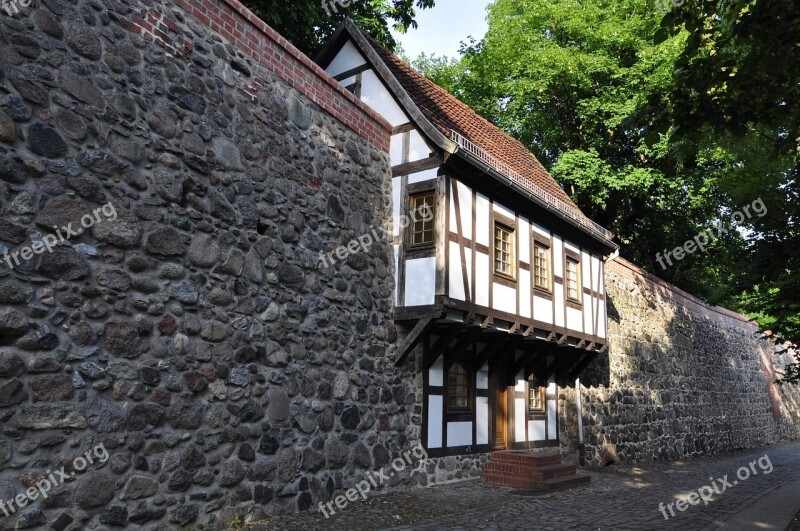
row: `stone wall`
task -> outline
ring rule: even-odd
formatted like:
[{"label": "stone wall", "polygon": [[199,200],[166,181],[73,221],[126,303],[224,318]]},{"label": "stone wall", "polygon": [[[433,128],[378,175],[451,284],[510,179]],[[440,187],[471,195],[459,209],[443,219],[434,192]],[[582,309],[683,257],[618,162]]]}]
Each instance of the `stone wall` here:
[{"label": "stone wall", "polygon": [[[317,256],[390,221],[389,126],[233,0],[172,3],[159,0],[40,0],[39,7],[0,19],[0,256],[9,256],[0,269],[0,502],[0,528],[51,526],[59,530],[134,524],[173,528],[184,525],[223,526],[233,519],[256,518],[271,511],[307,509],[363,478],[364,471],[382,468],[407,444],[416,402],[408,369],[395,369],[386,351],[397,335],[390,319],[392,248],[384,241],[325,268]],[[69,480],[22,508],[7,503],[63,466]],[[81,471],[74,460],[100,445],[110,456]],[[52,251],[36,241],[58,241]]]},{"label": "stone wall", "polygon": [[[587,460],[594,465],[604,465],[616,459],[626,462],[676,459],[757,447],[800,437],[800,390],[795,386],[779,387],[773,382],[784,366],[793,360],[788,352],[773,354],[783,349],[763,339],[755,325],[742,316],[719,307],[712,307],[619,258],[607,267],[606,286],[608,294],[610,345],[608,356],[601,357],[582,377],[582,393]],[[559,389],[560,433],[563,451],[574,455],[577,438],[575,388]]]}]

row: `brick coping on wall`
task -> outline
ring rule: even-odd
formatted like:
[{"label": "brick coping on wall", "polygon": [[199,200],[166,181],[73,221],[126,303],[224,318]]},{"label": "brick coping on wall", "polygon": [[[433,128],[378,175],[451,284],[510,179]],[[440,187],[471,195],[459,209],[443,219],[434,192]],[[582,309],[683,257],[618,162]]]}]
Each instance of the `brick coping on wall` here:
[{"label": "brick coping on wall", "polygon": [[[388,152],[392,128],[391,124],[370,107],[346,89],[309,58],[237,0],[174,0],[175,4],[229,42],[237,47],[373,145],[384,152]],[[153,40],[160,46],[169,50],[175,56],[186,57],[191,54],[192,45],[180,38],[180,30],[165,14],[159,13],[151,8],[127,21],[127,27]],[[177,39],[170,36],[170,32],[177,35]]]},{"label": "brick coping on wall", "polygon": [[618,258],[606,265],[606,271],[614,273],[637,284],[642,284],[650,291],[657,294],[662,298],[673,302],[709,320],[721,322],[728,325],[748,329],[754,332],[758,330],[758,324],[743,315],[719,306],[713,306],[650,273],[645,271],[632,263],[622,258]]}]

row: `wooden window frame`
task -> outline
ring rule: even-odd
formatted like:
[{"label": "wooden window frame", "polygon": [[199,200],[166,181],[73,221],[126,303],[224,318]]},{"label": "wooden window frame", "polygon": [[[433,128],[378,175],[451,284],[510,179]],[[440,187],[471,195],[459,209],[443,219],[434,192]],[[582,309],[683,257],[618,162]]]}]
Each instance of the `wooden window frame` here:
[{"label": "wooden window frame", "polygon": [[[517,235],[517,230],[516,223],[512,220],[499,216],[495,215],[492,220],[491,245],[491,253],[490,257],[494,280],[506,285],[516,285],[519,266],[518,262]],[[510,263],[512,274],[510,275],[498,271],[496,265],[496,233],[498,226],[510,233],[511,247],[511,252]]]},{"label": "wooden window frame", "polygon": [[[461,360],[455,360],[446,370],[444,376],[444,394],[445,420],[455,422],[472,421],[474,412],[476,371],[472,370],[472,365],[469,361]],[[450,380],[449,376],[450,372],[456,365],[460,365],[465,371],[467,380],[467,408],[451,408],[450,403]]]},{"label": "wooden window frame", "polygon": [[[405,227],[406,235],[406,246],[409,251],[425,251],[433,249],[436,243],[436,210],[437,204],[436,190],[432,187],[430,183],[421,183],[425,186],[416,187],[408,186],[406,206],[402,215],[408,216],[409,224]],[[432,229],[432,237],[430,242],[414,243],[414,227],[415,223],[411,215],[413,202],[414,198],[422,196],[432,196],[432,203],[433,219],[429,222],[433,225]]]},{"label": "wooden window frame", "polygon": [[[552,295],[553,291],[554,276],[553,257],[553,250],[551,242],[535,236],[532,243],[533,247],[531,270],[532,272],[534,291],[548,295]],[[536,284],[536,261],[537,257],[536,250],[537,246],[544,247],[547,251],[548,266],[546,272],[547,270],[548,287],[543,287]]]},{"label": "wooden window frame", "polygon": [[[567,250],[565,254],[564,263],[564,275],[563,279],[564,289],[564,293],[566,301],[582,307],[583,299],[583,294],[581,262],[580,255],[572,251]],[[568,264],[573,261],[576,265],[576,289],[578,297],[577,298],[569,296],[569,285]]]},{"label": "wooden window frame", "polygon": [[541,404],[541,408],[532,408],[530,402],[532,386],[531,378],[538,380],[532,372],[526,380],[526,406],[528,410],[528,415],[530,420],[536,419],[540,419],[544,416],[546,416],[547,402],[547,384],[538,386],[539,399]]}]

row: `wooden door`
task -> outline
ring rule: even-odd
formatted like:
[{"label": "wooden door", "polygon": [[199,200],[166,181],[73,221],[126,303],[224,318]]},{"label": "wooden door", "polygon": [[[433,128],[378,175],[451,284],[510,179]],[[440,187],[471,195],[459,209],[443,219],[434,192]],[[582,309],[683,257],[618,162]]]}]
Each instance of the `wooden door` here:
[{"label": "wooden door", "polygon": [[506,449],[507,445],[508,409],[506,373],[505,366],[501,365],[494,367],[490,367],[489,388],[489,403],[492,426],[490,442],[493,450],[499,450]]}]

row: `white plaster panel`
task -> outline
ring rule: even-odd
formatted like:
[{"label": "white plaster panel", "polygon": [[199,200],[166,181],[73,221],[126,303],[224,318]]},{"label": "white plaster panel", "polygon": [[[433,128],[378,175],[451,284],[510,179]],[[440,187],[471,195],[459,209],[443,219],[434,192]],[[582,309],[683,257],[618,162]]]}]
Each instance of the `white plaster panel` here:
[{"label": "white plaster panel", "polygon": [[394,290],[395,304],[398,304],[399,300],[398,298],[399,286],[398,276],[399,274],[399,245],[393,245],[394,255]]},{"label": "white plaster panel", "polygon": [[553,324],[553,302],[538,296],[534,295],[533,299],[534,301],[534,319],[550,324]]},{"label": "white plaster panel", "polygon": [[530,272],[526,272],[521,270],[519,272],[519,295],[520,299],[519,304],[519,311],[521,316],[527,318],[531,318],[531,281]]},{"label": "white plaster panel", "polygon": [[398,126],[408,123],[409,119],[377,76],[372,70],[362,73],[362,82],[361,99],[387,120],[394,126]]},{"label": "white plaster panel", "polygon": [[490,422],[489,415],[488,397],[476,397],[476,444],[488,444],[489,440],[489,426]]},{"label": "white plaster panel", "polygon": [[555,317],[555,325],[561,327],[565,326],[564,319],[565,321],[565,298],[563,285],[554,282],[554,293],[555,311],[554,315]]},{"label": "white plaster panel", "polygon": [[557,438],[557,401],[553,400],[547,400],[547,412],[548,434],[548,439],[553,440]]},{"label": "white plaster panel", "polygon": [[483,365],[483,367],[477,372],[476,379],[476,389],[488,389],[489,377],[489,373],[488,362]]},{"label": "white plaster panel", "polygon": [[428,381],[430,386],[443,386],[444,374],[444,368],[443,357],[441,354],[432,365],[429,371],[429,377]]},{"label": "white plaster panel", "polygon": [[491,229],[490,224],[490,204],[488,198],[480,194],[476,194],[476,232],[475,239],[478,244],[489,246]]},{"label": "white plaster panel", "polygon": [[583,312],[584,324],[584,329],[585,333],[589,334],[593,334],[594,330],[593,313],[596,307],[596,298],[585,295],[584,298]]},{"label": "white plaster panel", "polygon": [[520,442],[526,441],[526,432],[525,434],[527,414],[526,413],[525,400],[518,398],[514,400],[514,415],[515,441]]},{"label": "white plaster panel", "polygon": [[549,238],[550,236],[550,232],[542,226],[535,223],[531,223],[531,224],[533,231],[544,237]]},{"label": "white plaster panel", "polygon": [[581,265],[580,267],[581,271],[582,283],[581,287],[590,287],[591,285],[590,257],[588,253],[582,251],[580,255],[581,259]]},{"label": "white plaster panel", "polygon": [[393,236],[399,236],[400,232],[400,219],[402,203],[401,198],[401,189],[402,185],[401,181],[401,177],[395,177],[392,181],[392,204],[393,226]]},{"label": "white plaster panel", "polygon": [[559,236],[553,235],[553,250],[552,254],[553,262],[553,267],[554,275],[557,276],[563,277],[564,273],[563,268],[564,270],[564,253],[562,241]]},{"label": "white plaster panel", "polygon": [[366,64],[366,61],[353,43],[348,40],[333,60],[329,65],[326,70],[331,76],[336,76],[346,71]]},{"label": "white plaster panel", "polygon": [[448,447],[472,445],[473,444],[472,435],[472,422],[447,422],[447,443]]},{"label": "white plaster panel", "polygon": [[476,252],[476,272],[476,295],[475,300],[477,305],[484,306],[489,306],[489,300],[489,257],[488,255],[480,252]]},{"label": "white plaster panel", "polygon": [[520,217],[518,221],[518,237],[519,261],[527,263],[530,263],[531,258],[530,251],[531,240],[532,238],[528,221],[525,219]]},{"label": "white plaster panel", "polygon": [[528,420],[528,433],[529,441],[542,441],[546,440],[546,420]]},{"label": "white plaster panel", "polygon": [[516,216],[514,212],[500,204],[494,201],[493,206],[495,212],[509,218],[513,220]]},{"label": "white plaster panel", "polygon": [[466,300],[461,263],[461,258],[459,250],[460,246],[455,242],[449,242],[449,290],[448,294],[451,298],[464,301]]},{"label": "white plaster panel", "polygon": [[456,186],[458,194],[461,217],[463,236],[468,239],[472,239],[472,192],[470,188],[458,181]]},{"label": "white plaster panel", "polygon": [[396,166],[403,163],[403,133],[392,135],[390,143],[390,158],[392,166]]},{"label": "white plaster panel", "polygon": [[409,158],[408,162],[413,162],[419,160],[428,158],[431,155],[432,151],[421,135],[417,130],[411,130],[409,137]]},{"label": "white plaster panel", "polygon": [[406,260],[405,301],[405,306],[416,306],[429,305],[434,303],[435,288],[435,257],[427,257],[423,258]]},{"label": "white plaster panel", "polygon": [[493,307],[498,310],[511,313],[512,314],[516,314],[517,289],[516,289],[493,282]]},{"label": "white plaster panel", "polygon": [[443,405],[443,395],[428,395],[428,448],[442,448],[442,427]]},{"label": "white plaster panel", "polygon": [[567,323],[566,327],[571,330],[579,332],[583,332],[583,314],[582,310],[575,309],[567,306]]}]

